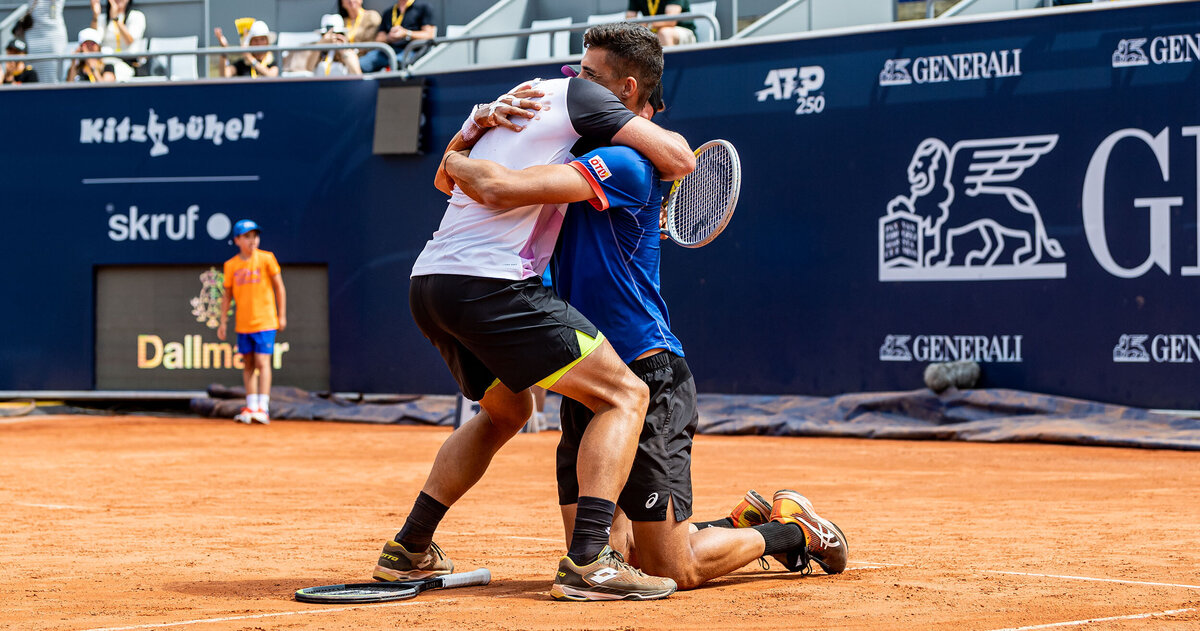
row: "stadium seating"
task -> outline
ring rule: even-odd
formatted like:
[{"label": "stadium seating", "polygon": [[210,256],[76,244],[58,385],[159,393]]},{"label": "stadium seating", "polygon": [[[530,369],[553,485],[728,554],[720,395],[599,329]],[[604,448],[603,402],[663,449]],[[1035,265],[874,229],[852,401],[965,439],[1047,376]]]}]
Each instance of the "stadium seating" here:
[{"label": "stadium seating", "polygon": [[[570,56],[570,31],[560,31],[552,33],[545,33],[529,35],[526,51],[526,59],[540,59]],[[568,17],[542,20],[533,20],[529,28],[540,28],[569,27],[572,23],[572,18]]]},{"label": "stadium seating", "polygon": [[[712,42],[715,38],[715,34],[712,25],[708,22],[704,20],[697,20],[694,22],[698,42]],[[695,2],[691,3],[691,12],[696,13],[701,13],[715,17],[716,15],[716,0],[710,0],[703,2]]]},{"label": "stadium seating", "polygon": [[[164,74],[169,74],[170,80],[193,80],[198,78],[197,55],[171,55],[173,56],[151,57],[150,63],[160,65]],[[181,36],[179,37],[154,37],[149,39],[147,48],[149,52],[178,51],[195,50],[198,46],[198,36]]]}]

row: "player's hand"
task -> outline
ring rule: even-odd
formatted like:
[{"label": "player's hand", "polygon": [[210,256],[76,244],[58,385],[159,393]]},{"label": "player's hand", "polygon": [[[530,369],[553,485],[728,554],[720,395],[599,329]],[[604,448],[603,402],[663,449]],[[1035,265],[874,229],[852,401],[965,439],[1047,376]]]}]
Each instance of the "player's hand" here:
[{"label": "player's hand", "polygon": [[225,37],[224,37],[222,29],[219,27],[214,27],[214,34],[216,37],[220,46],[224,47],[228,47],[228,43]]},{"label": "player's hand", "polygon": [[286,316],[282,314],[278,316],[278,330],[281,331],[285,330],[287,327],[287,320]]},{"label": "player's hand", "polygon": [[100,0],[91,0],[91,11],[94,16],[99,16],[101,11],[101,4]]},{"label": "player's hand", "polygon": [[511,121],[510,117],[534,118],[539,110],[543,110],[543,105],[536,99],[545,95],[543,91],[535,88],[530,84],[526,83],[503,95],[491,103],[477,107],[473,113],[473,119],[476,125],[483,128],[503,127],[519,132],[524,126]]},{"label": "player's hand", "polygon": [[226,337],[226,323],[220,323],[217,330],[217,335],[219,340],[225,341]]}]

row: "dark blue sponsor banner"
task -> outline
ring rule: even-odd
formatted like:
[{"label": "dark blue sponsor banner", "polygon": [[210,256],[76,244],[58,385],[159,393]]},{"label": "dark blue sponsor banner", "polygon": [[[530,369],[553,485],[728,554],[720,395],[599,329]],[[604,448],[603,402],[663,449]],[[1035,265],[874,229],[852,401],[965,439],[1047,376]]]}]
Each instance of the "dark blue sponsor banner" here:
[{"label": "dark blue sponsor banner", "polygon": [[[715,137],[733,141],[741,154],[745,179],[738,211],[724,234],[701,250],[664,247],[663,284],[672,319],[703,392],[813,394],[919,388],[926,363],[970,358],[983,364],[984,384],[1144,406],[1197,408],[1189,383],[1200,376],[1200,335],[1194,277],[1200,275],[1200,2],[1180,2],[1071,11],[1030,11],[1017,19],[903,24],[887,30],[669,52],[664,80],[668,109],[658,119],[698,144]],[[249,215],[264,225],[263,246],[287,262],[328,265],[332,389],[447,393],[453,386],[436,354],[411,323],[406,296],[410,264],[439,221],[445,199],[430,186],[439,152],[474,103],[488,100],[528,78],[558,76],[558,66],[526,66],[430,76],[427,109],[430,156],[396,157],[371,155],[376,87],[370,80],[15,91],[3,94],[6,110],[23,112],[2,149],[5,163],[23,165],[5,206],[26,230],[4,257],[33,306],[6,310],[0,323],[20,334],[1,348],[0,388],[92,386],[92,265],[219,262],[232,254],[225,222]]]}]

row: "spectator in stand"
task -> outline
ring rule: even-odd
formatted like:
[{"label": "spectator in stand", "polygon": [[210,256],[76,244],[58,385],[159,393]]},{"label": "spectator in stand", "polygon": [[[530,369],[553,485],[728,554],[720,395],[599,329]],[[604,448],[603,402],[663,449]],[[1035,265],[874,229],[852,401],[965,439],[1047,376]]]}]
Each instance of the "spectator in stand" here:
[{"label": "spectator in stand", "polygon": [[[283,68],[285,73],[300,73],[319,76],[338,76],[362,74],[357,51],[353,49],[336,49],[327,51],[313,50],[301,50],[285,53]],[[349,41],[344,19],[338,14],[327,14],[321,17],[321,25],[317,32],[321,36],[311,44],[327,43],[348,44]]]},{"label": "spectator in stand", "polygon": [[[278,76],[279,68],[272,53],[268,51],[261,53],[243,53],[240,60],[231,64],[225,55],[221,55],[222,73],[224,77],[243,76],[249,76],[253,78]],[[268,25],[263,21],[255,20],[246,33],[242,41],[242,46],[270,46],[270,31]],[[214,32],[221,47],[229,47],[228,43],[220,27],[215,27]]]},{"label": "spectator in stand", "polygon": [[[58,55],[67,52],[67,32],[62,13],[65,0],[31,0],[28,14],[19,22],[18,27],[31,55],[50,54]],[[59,83],[62,79],[62,67],[58,60],[32,62],[41,83]]]},{"label": "spectator in stand", "polygon": [[[10,84],[36,83],[38,79],[37,72],[22,60],[5,62],[0,68],[0,83]],[[26,55],[26,43],[19,39],[13,39],[6,45],[6,55],[11,56]]]},{"label": "spectator in stand", "polygon": [[[390,10],[383,13],[381,27],[374,40],[389,44],[396,53],[399,65],[403,67],[415,61],[420,55],[409,58],[405,56],[406,47],[414,40],[426,40],[436,38],[436,26],[433,22],[433,11],[424,0],[399,0]],[[382,51],[372,50],[362,56],[360,61],[363,72],[372,72],[387,69],[387,57]]]},{"label": "spectator in stand", "polygon": [[[362,75],[358,56],[353,49],[337,49],[324,52],[316,51],[319,55],[315,57],[320,59],[312,70],[315,76]],[[329,14],[322,17],[321,26],[321,43],[328,43],[345,44],[349,43],[347,32],[343,18],[337,14]]]},{"label": "spectator in stand", "polygon": [[[629,0],[626,15],[627,19],[636,17],[639,12],[646,17],[661,15],[674,15],[691,12],[690,0]],[[668,20],[663,20],[648,24],[655,33],[663,46],[670,46],[696,43],[695,27],[693,22],[687,21],[683,22]]]},{"label": "spectator in stand", "polygon": [[[346,34],[348,42],[371,42],[375,40],[380,28],[382,18],[379,12],[362,8],[362,0],[336,0],[338,13],[343,19],[346,26]],[[361,51],[360,55],[366,51]]]},{"label": "spectator in stand", "polygon": [[[116,78],[113,66],[107,63],[101,58],[74,59],[67,76],[67,81],[84,81],[92,83],[103,82],[115,82]],[[84,28],[78,34],[79,45],[74,52],[79,53],[101,53],[101,33],[94,28]]]},{"label": "spectator in stand", "polygon": [[101,0],[91,0],[92,19],[91,28],[99,30],[102,34],[101,47],[104,52],[113,52],[120,56],[104,58],[105,62],[113,66],[118,81],[128,81],[134,74],[134,69],[128,61],[136,62],[136,57],[127,56],[131,52],[141,52],[145,50],[146,19],[143,13],[132,8],[134,0],[107,0],[107,11],[102,15],[101,9]]}]

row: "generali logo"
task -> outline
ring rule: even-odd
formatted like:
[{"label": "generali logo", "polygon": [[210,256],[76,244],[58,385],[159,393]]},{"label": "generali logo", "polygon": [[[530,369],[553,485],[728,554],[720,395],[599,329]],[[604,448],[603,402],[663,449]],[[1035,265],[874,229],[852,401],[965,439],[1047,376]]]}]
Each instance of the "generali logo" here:
[{"label": "generali logo", "polygon": [[1200,33],[1159,36],[1152,38],[1131,38],[1121,39],[1111,57],[1111,66],[1117,68],[1166,64],[1193,63],[1200,59]]},{"label": "generali logo", "polygon": [[1021,76],[1021,49],[1005,49],[909,58],[895,58],[886,60],[879,76],[879,85],[884,87],[904,85],[978,80]]},{"label": "generali logo", "polygon": [[906,168],[910,194],[896,196],[888,203],[886,214],[879,219],[879,277],[880,281],[1065,278],[1064,250],[1058,240],[1048,236],[1037,201],[1020,184],[1021,176],[1057,145],[1058,135],[1043,135],[963,140],[950,145],[938,138],[928,138],[919,143]]},{"label": "generali logo", "polygon": [[153,158],[169,154],[169,144],[185,140],[194,141],[207,141],[218,147],[224,143],[259,139],[258,125],[264,117],[263,112],[246,113],[224,119],[216,114],[189,115],[185,117],[173,116],[164,120],[151,107],[144,122],[135,122],[129,115],[119,119],[114,117],[85,118],[80,120],[80,144],[113,144],[130,142],[150,143],[149,153]]}]

